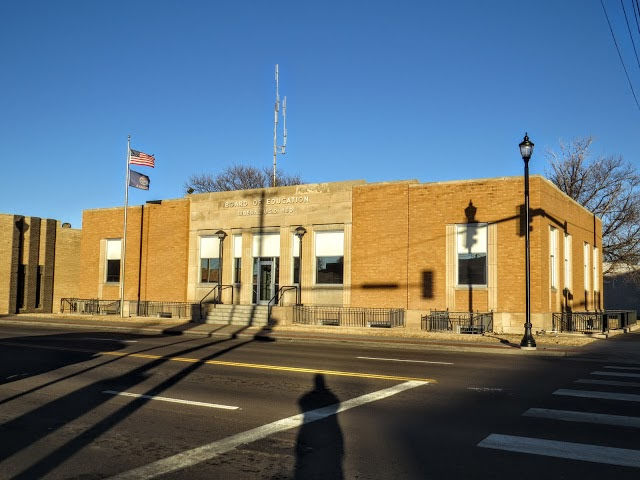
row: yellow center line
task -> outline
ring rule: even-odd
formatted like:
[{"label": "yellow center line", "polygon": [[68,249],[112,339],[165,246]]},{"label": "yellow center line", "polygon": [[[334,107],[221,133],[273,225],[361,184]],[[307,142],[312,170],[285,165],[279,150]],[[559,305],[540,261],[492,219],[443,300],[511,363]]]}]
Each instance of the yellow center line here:
[{"label": "yellow center line", "polygon": [[436,379],[385,375],[366,373],[330,370],[296,367],[261,364],[215,360],[201,360],[196,358],[180,357],[168,357],[159,355],[141,354],[111,351],[97,353],[102,355],[134,357],[147,359],[194,363],[243,368],[294,372],[301,373],[309,373],[339,376],[376,379],[395,381],[419,381],[427,383],[437,383]]},{"label": "yellow center line", "polygon": [[438,383],[435,379],[375,374],[369,373],[353,372],[307,368],[261,364],[235,362],[216,360],[203,360],[195,358],[183,357],[174,357],[141,353],[113,351],[95,351],[86,349],[22,343],[12,342],[0,341],[0,345],[33,348],[60,351],[65,351],[98,355],[125,357],[131,357],[154,360],[172,361],[190,363],[198,363],[230,367],[260,369],[265,370],[320,374],[338,376],[374,379],[396,381],[418,381],[428,383]]}]

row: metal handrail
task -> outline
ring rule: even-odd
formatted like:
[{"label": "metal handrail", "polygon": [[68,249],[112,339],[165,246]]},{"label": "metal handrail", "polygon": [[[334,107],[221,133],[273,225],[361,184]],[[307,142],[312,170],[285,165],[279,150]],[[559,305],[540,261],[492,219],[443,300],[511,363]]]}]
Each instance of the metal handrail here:
[{"label": "metal handrail", "polygon": [[[204,296],[202,298],[199,303],[199,314],[202,319],[202,305],[205,299],[213,292],[220,289],[220,295],[215,298],[220,299],[222,295],[222,290],[229,288],[231,288],[231,304],[233,304],[233,290],[236,285],[217,284]],[[214,308],[218,302],[214,300]]]},{"label": "metal handrail", "polygon": [[293,290],[297,290],[299,287],[296,285],[289,285],[285,286],[281,286],[274,295],[269,301],[267,305],[268,309],[268,313],[267,318],[270,322],[271,314],[271,310],[274,305],[272,302],[280,303],[280,301],[282,298],[282,294],[287,291]]}]

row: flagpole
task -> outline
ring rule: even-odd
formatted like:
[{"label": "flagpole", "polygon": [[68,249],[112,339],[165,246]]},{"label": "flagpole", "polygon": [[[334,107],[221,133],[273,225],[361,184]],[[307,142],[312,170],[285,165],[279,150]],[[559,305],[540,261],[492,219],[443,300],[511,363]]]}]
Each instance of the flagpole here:
[{"label": "flagpole", "polygon": [[126,249],[127,221],[128,193],[130,174],[130,135],[128,135],[127,146],[125,190],[124,217],[123,235],[121,249],[121,267],[120,290],[120,307],[121,317],[124,318],[124,303],[125,281],[125,271]]}]

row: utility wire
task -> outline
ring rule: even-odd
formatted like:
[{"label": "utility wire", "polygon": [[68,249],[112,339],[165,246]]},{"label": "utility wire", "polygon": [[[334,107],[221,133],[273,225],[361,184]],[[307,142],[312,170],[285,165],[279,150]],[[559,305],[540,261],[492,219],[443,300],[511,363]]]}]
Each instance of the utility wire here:
[{"label": "utility wire", "polygon": [[[624,4],[624,0],[620,0],[621,4],[624,14],[626,23],[633,47],[633,48],[637,63],[640,69],[640,61],[638,58],[638,54],[636,48],[634,39],[632,34],[627,15],[626,10]],[[635,14],[635,9],[634,12]]]},{"label": "utility wire", "polygon": [[639,111],[640,109],[640,104],[634,90],[627,70],[625,65],[617,42],[609,19],[606,9],[604,5],[603,0],[600,0],[607,22],[615,45],[616,49],[624,70],[626,76],[636,104]]},{"label": "utility wire", "polygon": [[635,17],[636,21],[636,28],[638,31],[638,35],[640,35],[640,20],[637,18],[640,17],[640,4],[638,4],[638,0],[631,0],[631,5],[633,8],[633,16]]},{"label": "utility wire", "polygon": [[640,22],[639,18],[640,14],[640,5],[637,0],[632,0],[632,5],[636,22],[636,27],[638,31],[639,35],[640,33]]}]

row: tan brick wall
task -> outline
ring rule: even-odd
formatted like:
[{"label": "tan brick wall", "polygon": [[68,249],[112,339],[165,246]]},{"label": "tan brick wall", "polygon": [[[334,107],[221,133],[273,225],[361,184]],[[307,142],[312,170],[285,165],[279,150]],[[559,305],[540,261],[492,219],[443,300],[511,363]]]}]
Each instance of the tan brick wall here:
[{"label": "tan brick wall", "polygon": [[[128,208],[125,281],[125,299],[137,300],[139,295],[141,300],[170,301],[186,301],[188,238],[189,204],[187,199],[165,200],[160,205],[152,204]],[[88,210],[84,211],[81,248],[81,266],[79,298],[119,299],[119,286],[115,284],[106,284],[104,271],[105,255],[105,240],[109,238],[122,238],[123,230],[123,208]]]},{"label": "tan brick wall", "polygon": [[[550,253],[548,236],[549,226],[555,226],[558,230],[558,284],[558,289],[552,290],[550,284],[550,275],[546,277],[542,292],[543,303],[556,307],[553,311],[559,311],[567,306],[576,311],[592,310],[603,308],[602,251],[602,224],[600,219],[569,198],[548,181],[542,178],[538,178],[542,193],[542,207],[546,213],[542,220],[545,226],[547,238],[542,243],[541,262],[548,266]],[[564,288],[567,284],[564,275],[564,232],[572,236],[572,268],[571,289],[565,292]],[[585,242],[589,244],[590,250],[590,277],[589,288],[585,291],[584,285],[583,248]],[[599,304],[593,289],[593,246],[598,248],[599,295],[600,299]]]},{"label": "tan brick wall", "polygon": [[408,294],[407,282],[409,195],[410,183],[394,183],[365,186],[353,186],[352,219],[351,277],[352,283],[351,304],[355,306],[407,308]]},{"label": "tan brick wall", "polygon": [[[352,268],[353,288],[351,302],[354,306],[400,307],[423,311],[448,308],[459,311],[477,310],[486,311],[491,300],[497,311],[520,313],[525,311],[525,239],[520,219],[524,201],[524,182],[522,177],[422,184],[410,183],[355,186],[353,190],[353,249]],[[573,235],[573,281],[575,286],[582,285],[582,241],[595,238],[601,254],[600,224],[592,215],[567,197],[539,175],[530,178],[531,234],[531,306],[538,319],[546,319],[549,312],[556,310],[550,297],[549,278],[549,225],[552,217],[557,220]],[[450,259],[447,275],[447,256],[455,255],[455,245],[447,246],[447,242],[455,242],[455,235],[447,235],[447,227],[467,222],[466,209],[470,202],[476,208],[475,221],[492,225],[489,250],[498,258],[490,258],[489,288],[455,287],[455,259]],[[393,288],[377,289],[361,288],[369,284],[386,284]],[[584,302],[584,295],[575,294],[577,302]],[[559,257],[562,258],[562,244],[560,240]],[[452,294],[447,298],[447,285]]]},{"label": "tan brick wall", "polygon": [[18,232],[15,226],[16,216],[5,214],[0,214],[0,314],[15,313],[15,287],[17,279]]},{"label": "tan brick wall", "polygon": [[60,311],[60,306],[61,298],[68,298],[79,297],[80,286],[81,258],[81,237],[82,231],[79,229],[61,228],[60,222],[57,222],[56,229],[55,256],[53,292],[53,301],[52,310],[56,313]]}]

